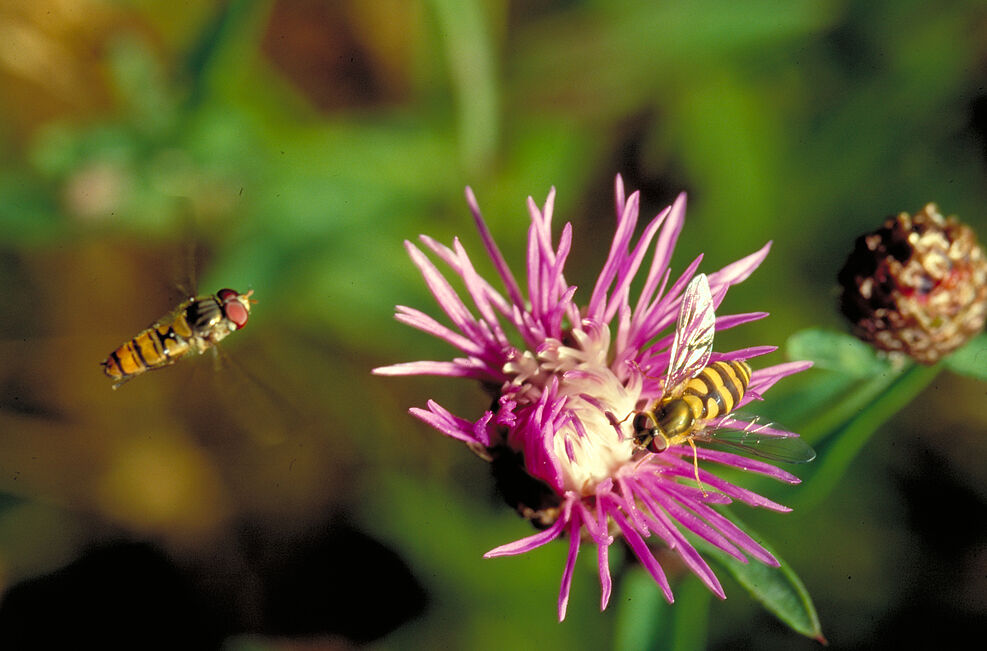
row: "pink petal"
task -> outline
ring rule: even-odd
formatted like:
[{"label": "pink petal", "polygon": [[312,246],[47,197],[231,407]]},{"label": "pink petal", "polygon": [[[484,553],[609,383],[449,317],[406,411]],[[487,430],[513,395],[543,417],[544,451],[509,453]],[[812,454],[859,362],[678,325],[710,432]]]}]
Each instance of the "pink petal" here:
[{"label": "pink petal", "polygon": [[562,578],[558,603],[558,616],[560,622],[564,620],[566,612],[569,597],[572,578],[580,544],[580,530],[579,517],[577,513],[572,519],[569,528],[569,535],[570,541],[569,550]]},{"label": "pink petal", "polygon": [[668,603],[674,603],[672,592],[666,577],[658,562],[639,534],[627,521],[619,509],[612,503],[605,506],[608,513],[614,520],[623,533],[625,538],[638,558],[660,587]]},{"label": "pink petal", "polygon": [[709,275],[710,288],[714,296],[720,295],[722,297],[725,287],[737,284],[747,279],[762,262],[769,252],[772,243],[770,240],[759,250]]},{"label": "pink petal", "polygon": [[453,377],[464,377],[482,380],[491,376],[481,368],[455,362],[441,361],[417,361],[396,364],[374,368],[371,373],[378,375],[388,376],[431,375]]},{"label": "pink petal", "polygon": [[601,611],[606,609],[612,592],[612,581],[609,569],[608,552],[609,544],[597,544],[598,560],[598,568],[601,585]]},{"label": "pink petal", "polygon": [[520,289],[509,268],[503,256],[499,250],[483,218],[475,196],[471,188],[467,186],[465,190],[465,196],[475,223],[485,247],[507,289],[508,294],[515,306],[523,306],[525,302],[521,294]]}]

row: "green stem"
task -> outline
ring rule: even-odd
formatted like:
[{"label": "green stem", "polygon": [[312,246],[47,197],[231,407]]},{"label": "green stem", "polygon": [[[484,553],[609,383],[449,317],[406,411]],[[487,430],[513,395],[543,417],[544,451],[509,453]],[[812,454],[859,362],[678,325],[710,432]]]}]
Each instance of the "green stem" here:
[{"label": "green stem", "polygon": [[842,426],[862,412],[867,405],[871,404],[895,382],[908,367],[899,369],[889,370],[873,377],[864,384],[856,388],[847,396],[835,405],[824,410],[806,424],[799,428],[800,434],[808,440],[816,444],[824,443],[827,438],[831,438]]},{"label": "green stem", "polygon": [[[875,378],[852,398],[844,402],[837,410],[842,414],[848,412],[851,404],[858,405],[859,413],[844,426],[829,435],[821,446],[819,458],[808,481],[799,493],[798,500],[800,508],[810,507],[822,501],[839,482],[854,459],[872,435],[888,420],[914,399],[939,374],[940,366],[927,367],[913,364],[902,372],[891,375],[893,381],[888,382],[886,377]],[[819,428],[818,421],[812,424],[814,431],[826,431]]]}]

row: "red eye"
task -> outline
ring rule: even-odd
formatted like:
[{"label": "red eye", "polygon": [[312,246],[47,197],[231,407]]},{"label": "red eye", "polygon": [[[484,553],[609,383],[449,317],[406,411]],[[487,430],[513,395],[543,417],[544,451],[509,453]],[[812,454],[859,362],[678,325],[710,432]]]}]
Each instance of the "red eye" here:
[{"label": "red eye", "polygon": [[249,309],[240,299],[241,295],[237,291],[230,289],[222,289],[217,292],[217,297],[223,304],[223,308],[226,318],[233,322],[239,330],[244,327],[249,317]]},{"label": "red eye", "polygon": [[224,310],[227,318],[236,324],[238,330],[244,327],[248,319],[249,315],[248,310],[238,301],[233,301],[225,304]]}]

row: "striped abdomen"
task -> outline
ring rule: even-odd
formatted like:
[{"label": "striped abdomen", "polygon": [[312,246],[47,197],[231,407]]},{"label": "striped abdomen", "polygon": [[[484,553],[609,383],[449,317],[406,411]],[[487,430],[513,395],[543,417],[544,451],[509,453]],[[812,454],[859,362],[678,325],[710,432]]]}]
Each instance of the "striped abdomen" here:
[{"label": "striped abdomen", "polygon": [[191,347],[190,343],[193,333],[185,316],[187,305],[182,305],[174,314],[174,318],[146,329],[112,352],[103,363],[104,371],[114,382],[114,387],[118,386],[131,378],[147,371],[163,367],[173,363],[188,353]]},{"label": "striped abdomen", "polygon": [[704,368],[699,374],[686,383],[681,398],[687,402],[696,420],[706,420],[729,414],[743,397],[751,377],[751,368],[745,361],[717,361]]},{"label": "striped abdomen", "polygon": [[[744,361],[717,361],[707,366],[696,376],[687,381],[678,396],[660,404],[655,411],[655,418],[658,426],[666,438],[685,437],[691,434],[697,421],[709,420],[729,414],[737,405],[743,397],[751,377],[751,367]],[[677,443],[681,441],[675,440],[668,443]]]}]

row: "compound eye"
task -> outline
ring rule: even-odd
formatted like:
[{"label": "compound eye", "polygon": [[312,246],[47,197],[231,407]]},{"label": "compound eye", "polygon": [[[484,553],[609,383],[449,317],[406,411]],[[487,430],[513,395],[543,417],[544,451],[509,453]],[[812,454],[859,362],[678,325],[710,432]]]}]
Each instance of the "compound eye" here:
[{"label": "compound eye", "polygon": [[217,292],[217,297],[222,303],[225,316],[236,325],[237,329],[243,328],[248,320],[249,316],[249,309],[241,299],[241,295],[237,291],[230,289],[223,289]]},{"label": "compound eye", "polygon": [[236,324],[238,330],[244,327],[249,317],[249,314],[246,308],[238,301],[233,301],[225,304],[224,309],[227,318]]}]

